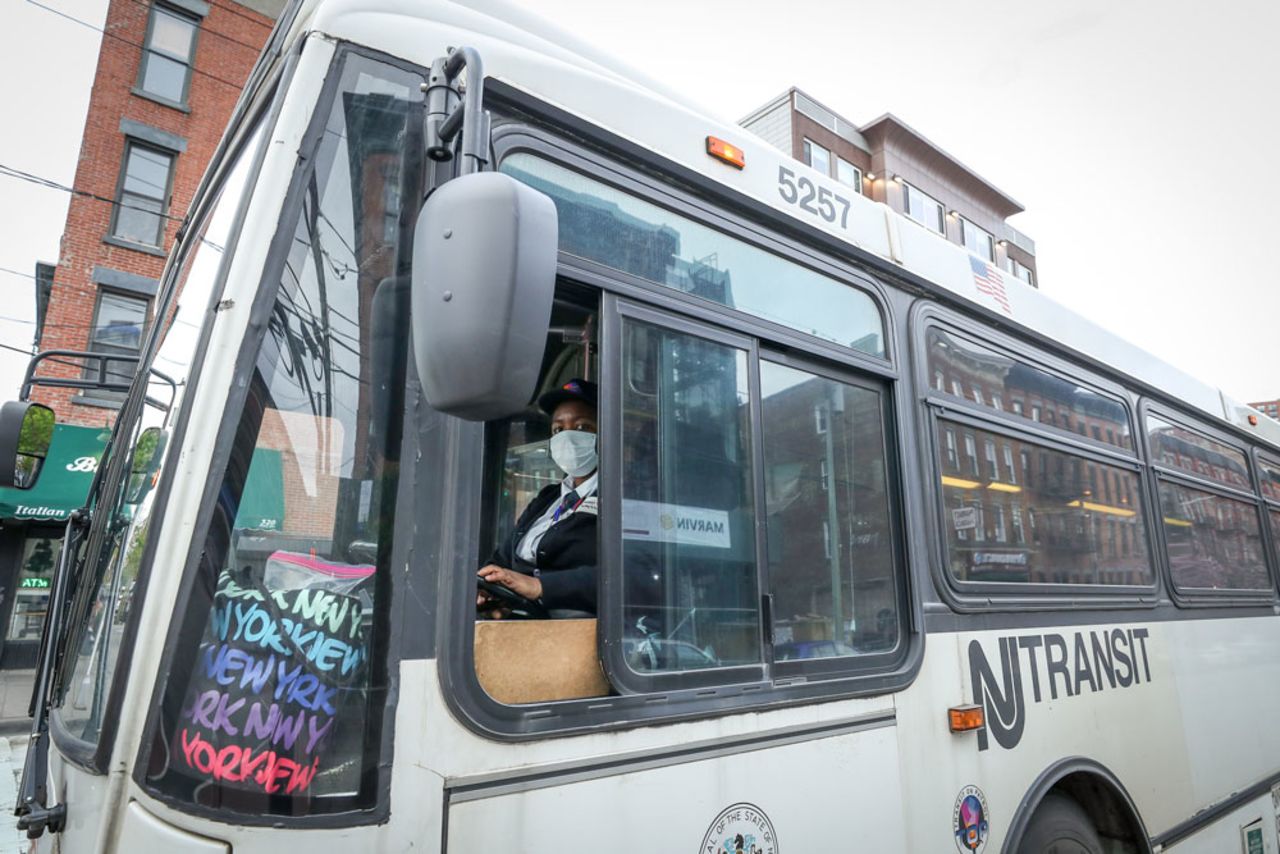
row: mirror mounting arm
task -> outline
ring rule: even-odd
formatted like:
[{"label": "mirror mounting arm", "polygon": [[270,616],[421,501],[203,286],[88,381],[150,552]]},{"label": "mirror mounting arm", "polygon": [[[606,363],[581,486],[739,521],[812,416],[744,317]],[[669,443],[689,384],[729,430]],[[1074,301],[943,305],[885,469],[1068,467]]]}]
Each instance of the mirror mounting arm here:
[{"label": "mirror mounting arm", "polygon": [[[426,94],[426,143],[428,156],[437,162],[453,159],[453,142],[460,132],[462,160],[460,174],[469,174],[482,171],[488,162],[490,135],[490,116],[483,108],[484,71],[482,61],[476,49],[465,47],[451,49],[447,56],[432,63],[428,82],[421,87]],[[456,79],[464,68],[468,71],[468,84],[461,93]]]}]

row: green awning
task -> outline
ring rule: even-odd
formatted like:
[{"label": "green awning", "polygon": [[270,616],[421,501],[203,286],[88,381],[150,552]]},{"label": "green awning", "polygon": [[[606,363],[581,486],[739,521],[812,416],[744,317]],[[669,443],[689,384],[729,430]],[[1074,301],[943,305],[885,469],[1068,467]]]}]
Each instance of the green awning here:
[{"label": "green awning", "polygon": [[0,488],[0,519],[64,521],[72,511],[83,506],[110,432],[108,428],[55,424],[48,454],[35,485],[31,489]]},{"label": "green awning", "polygon": [[278,450],[255,448],[242,497],[234,525],[234,529],[262,531],[279,531],[283,529],[284,513],[284,490],[282,468],[282,453]]}]

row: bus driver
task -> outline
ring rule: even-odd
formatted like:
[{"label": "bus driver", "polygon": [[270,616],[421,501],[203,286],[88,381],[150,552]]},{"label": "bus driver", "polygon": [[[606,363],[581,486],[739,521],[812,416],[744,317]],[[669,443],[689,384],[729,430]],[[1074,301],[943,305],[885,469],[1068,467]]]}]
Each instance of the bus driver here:
[{"label": "bus driver", "polygon": [[[574,379],[540,397],[537,405],[552,417],[550,452],[554,463],[567,474],[562,482],[545,487],[525,508],[510,535],[497,547],[487,564],[478,570],[479,579],[505,587],[546,607],[552,616],[594,616],[596,611],[597,563],[597,489],[598,479],[597,420],[598,390],[596,384],[582,379]],[[476,607],[489,618],[502,618],[511,610],[492,594],[480,589]]]}]

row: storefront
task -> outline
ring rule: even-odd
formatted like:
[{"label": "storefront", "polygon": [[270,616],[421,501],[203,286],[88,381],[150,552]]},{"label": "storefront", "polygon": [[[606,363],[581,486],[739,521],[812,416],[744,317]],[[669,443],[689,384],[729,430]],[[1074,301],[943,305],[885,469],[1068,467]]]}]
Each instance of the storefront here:
[{"label": "storefront", "polygon": [[54,568],[59,557],[64,525],[70,513],[83,505],[109,433],[107,429],[55,424],[51,445],[36,485],[28,490],[0,488],[0,658],[0,670],[34,666],[48,606]]}]

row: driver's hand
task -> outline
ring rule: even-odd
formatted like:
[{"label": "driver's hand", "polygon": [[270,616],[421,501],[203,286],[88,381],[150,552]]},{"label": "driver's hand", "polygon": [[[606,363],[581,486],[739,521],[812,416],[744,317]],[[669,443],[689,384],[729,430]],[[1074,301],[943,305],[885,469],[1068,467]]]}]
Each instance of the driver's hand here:
[{"label": "driver's hand", "polygon": [[[483,580],[506,587],[527,599],[536,600],[540,599],[543,591],[541,582],[538,578],[491,564],[478,569],[477,575]],[[492,598],[483,591],[478,591],[477,605],[482,606]]]}]

